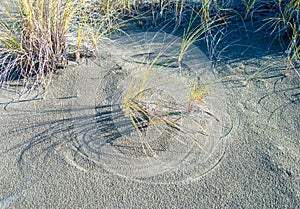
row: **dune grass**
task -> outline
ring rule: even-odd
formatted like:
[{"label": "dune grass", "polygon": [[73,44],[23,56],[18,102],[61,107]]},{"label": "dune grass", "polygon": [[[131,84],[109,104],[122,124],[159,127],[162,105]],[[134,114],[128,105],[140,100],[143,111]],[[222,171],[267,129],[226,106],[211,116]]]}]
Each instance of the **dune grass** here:
[{"label": "dune grass", "polygon": [[[102,14],[100,8],[95,7],[96,4],[87,0],[21,0],[15,1],[11,0],[0,6],[0,86],[8,85],[12,81],[17,81],[21,85],[26,86],[30,80],[30,86],[40,85],[46,87],[50,84],[52,75],[59,69],[63,68],[68,64],[68,60],[75,56],[76,62],[83,56],[98,55],[98,42],[102,38],[110,31],[118,27],[114,25],[117,14],[112,12]],[[68,40],[70,36],[74,37],[77,41]],[[93,17],[96,13],[97,20]]]},{"label": "dune grass", "polygon": [[[161,97],[165,94],[172,98],[177,96],[167,93],[170,83],[154,84],[159,86],[153,86],[153,82],[157,73],[168,70],[167,68],[179,76],[182,76],[181,69],[177,62],[177,57],[181,52],[182,45],[178,45],[178,38],[169,40],[167,37],[167,44],[163,44],[159,51],[152,52],[151,43],[148,54],[146,53],[144,57],[139,60],[140,65],[135,70],[130,81],[125,84],[124,94],[121,99],[120,105],[125,117],[129,119],[143,150],[145,155],[154,157],[158,155],[155,150],[149,142],[149,137],[155,137],[152,132],[161,133],[167,133],[171,134],[174,141],[184,144],[181,137],[187,138],[202,150],[204,151],[198,138],[193,135],[189,129],[197,127],[192,131],[202,135],[206,135],[206,131],[202,124],[197,121],[197,114],[201,108],[198,103],[203,102],[208,94],[208,88],[215,83],[210,83],[206,85],[200,84],[199,80],[195,80],[196,77],[190,78],[190,82],[194,81],[189,90],[185,88],[186,97],[188,101],[183,104],[166,99],[162,99],[164,104],[160,104],[160,100],[156,100],[154,94],[162,94]],[[202,109],[201,114],[207,114],[209,118],[213,115]],[[194,125],[180,124],[183,120],[191,122]],[[187,46],[185,53],[190,53]],[[173,58],[173,62],[169,61]]]},{"label": "dune grass", "polygon": [[[174,9],[174,20],[177,26],[181,24],[185,17],[184,10],[190,15],[183,33],[182,41],[178,56],[178,60],[179,70],[181,67],[181,63],[189,47],[200,40],[206,40],[208,51],[211,52],[216,49],[216,45],[220,40],[215,39],[229,23],[232,14],[241,19],[240,22],[249,21],[254,21],[254,17],[260,15],[262,18],[259,23],[261,27],[269,26],[270,34],[275,36],[275,38],[283,38],[287,37],[289,40],[289,44],[286,55],[289,61],[289,66],[294,66],[293,63],[299,61],[299,36],[300,30],[299,25],[299,1],[292,0],[285,3],[281,1],[276,2],[274,7],[274,1],[240,0],[239,6],[233,8],[231,2],[217,1],[201,0],[193,7],[186,1],[161,1],[157,2],[157,13],[162,14],[167,6]],[[206,85],[200,86],[196,84],[191,87],[190,91],[188,107],[184,110],[183,109],[172,111],[178,113],[179,117],[175,120],[171,120],[160,114],[151,115],[149,110],[144,106],[147,102],[142,100],[142,95],[145,90],[145,84],[150,72],[146,72],[139,81],[130,86],[123,102],[124,106],[127,111],[133,125],[145,149],[153,155],[156,154],[143,136],[140,126],[148,126],[153,125],[156,127],[161,127],[160,124],[164,123],[173,127],[181,133],[185,133],[188,138],[189,134],[184,132],[184,127],[177,123],[178,119],[189,118],[194,106],[195,102],[201,102],[208,93]],[[139,83],[140,89],[135,96],[131,95],[136,89]],[[269,10],[260,5],[261,2],[265,7],[272,6]],[[199,130],[202,129],[201,125],[197,124]],[[216,56],[213,53],[210,57]],[[195,123],[197,121],[191,120]],[[266,15],[266,9],[268,12]],[[197,143],[197,140],[193,140]]]},{"label": "dune grass", "polygon": [[[189,100],[186,104],[174,103],[166,99],[163,104],[159,104],[160,101],[153,100],[147,93],[153,91],[158,91],[155,86],[151,87],[149,78],[162,69],[162,65],[155,65],[159,62],[168,61],[160,58],[164,53],[163,52],[157,54],[154,59],[150,60],[146,58],[142,61],[140,66],[136,71],[128,86],[125,90],[125,94],[122,98],[121,107],[125,117],[128,117],[133,127],[137,137],[141,143],[145,156],[158,157],[156,151],[149,142],[149,137],[156,137],[151,135],[153,131],[148,136],[148,129],[150,128],[157,133],[168,133],[172,135],[172,140],[185,145],[182,138],[187,139],[205,153],[206,152],[197,136],[202,135],[208,136],[207,131],[201,122],[198,121],[199,114],[202,114],[203,118],[207,118],[211,117],[218,120],[213,114],[201,108],[202,106],[198,104],[203,102],[209,93],[208,88],[215,83],[203,84],[203,85],[196,81],[194,83],[185,93],[189,94]],[[159,87],[163,91],[170,84],[166,83]],[[182,121],[188,121],[192,124],[182,124]],[[172,97],[173,95],[168,95]]]},{"label": "dune grass", "polygon": [[[76,32],[77,41],[74,53],[77,60],[84,54],[83,45],[90,43],[93,47],[93,53],[98,54],[98,43],[114,26],[115,18],[123,16],[139,19],[139,8],[148,8],[154,17],[161,16],[165,13],[173,14],[174,21],[178,27],[185,21],[183,40],[178,59],[179,65],[189,46],[201,39],[206,39],[208,51],[212,53],[217,53],[216,45],[224,34],[223,29],[228,24],[233,16],[243,17],[244,21],[257,21],[252,17],[262,17],[256,32],[268,29],[275,39],[284,39],[290,41],[286,48],[286,54],[291,67],[295,62],[299,63],[300,39],[300,0],[281,1],[271,0],[250,0],[224,1],[216,0],[212,1],[204,0],[189,1],[185,0],[154,0],[150,1],[132,0],[103,0],[99,1],[93,0],[20,0],[18,1],[9,1],[1,5],[0,30],[0,64],[1,72],[0,79],[1,85],[10,80],[22,80],[35,79],[36,83],[47,83],[49,76],[59,68],[66,66],[69,50],[66,37],[72,27]],[[98,20],[92,17],[91,7],[97,15]],[[87,5],[93,5],[87,9]],[[74,27],[74,21],[78,21]]]},{"label": "dune grass", "polygon": [[85,0],[80,0],[76,2],[69,0],[43,0],[39,1],[25,0],[21,0],[12,4],[11,2],[1,6],[2,15],[0,21],[0,64],[1,70],[0,81],[3,82],[13,79],[18,80],[35,78],[36,83],[44,83],[48,81],[47,77],[56,70],[61,67],[65,66],[67,59],[67,53],[66,36],[71,22],[82,5],[84,4]]},{"label": "dune grass", "polygon": [[[145,136],[145,134],[150,126],[155,128],[159,132],[163,132],[160,127],[164,125],[179,129],[179,125],[175,121],[179,119],[173,120],[169,116],[173,115],[175,111],[165,112],[162,115],[161,110],[156,111],[150,110],[149,106],[158,106],[157,101],[150,101],[152,99],[144,96],[147,92],[153,90],[148,87],[150,77],[159,71],[165,66],[169,64],[170,60],[166,59],[164,56],[169,49],[169,45],[161,47],[163,48],[151,59],[150,56],[146,56],[139,62],[141,63],[134,73],[132,78],[125,92],[124,98],[122,99],[121,106],[125,114],[130,120],[141,143],[144,152],[146,156],[156,156],[156,154],[152,147],[148,142]],[[157,63],[164,63],[164,65],[160,65]]]}]

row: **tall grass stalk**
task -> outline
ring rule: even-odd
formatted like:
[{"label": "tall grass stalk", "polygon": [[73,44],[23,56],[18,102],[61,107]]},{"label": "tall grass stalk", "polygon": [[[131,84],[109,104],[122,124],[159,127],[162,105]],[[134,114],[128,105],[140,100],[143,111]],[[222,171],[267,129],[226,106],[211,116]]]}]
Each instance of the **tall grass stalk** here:
[{"label": "tall grass stalk", "polygon": [[[187,27],[185,28],[179,53],[178,60],[179,69],[181,70],[181,67],[182,61],[189,48],[198,41],[203,38],[205,38],[207,42],[210,42],[209,37],[212,36],[212,30],[222,25],[221,24],[220,21],[223,19],[212,19],[207,16],[209,12],[202,13],[203,10],[201,8],[200,12],[195,13],[197,14],[191,13],[191,15],[190,20]],[[200,23],[196,23],[199,19]],[[209,48],[210,44],[208,43],[207,43]]]},{"label": "tall grass stalk", "polygon": [[244,19],[247,20],[249,15],[254,8],[256,3],[256,0],[241,0],[245,8],[245,14]]},{"label": "tall grass stalk", "polygon": [[183,9],[184,9],[185,0],[176,0],[175,7],[176,20],[177,20],[179,26],[181,24],[182,18]]}]

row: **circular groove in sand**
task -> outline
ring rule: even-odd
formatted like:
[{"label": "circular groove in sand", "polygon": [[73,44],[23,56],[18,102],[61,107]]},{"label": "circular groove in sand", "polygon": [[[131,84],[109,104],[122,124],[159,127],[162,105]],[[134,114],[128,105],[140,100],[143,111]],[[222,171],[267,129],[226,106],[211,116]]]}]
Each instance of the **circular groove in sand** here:
[{"label": "circular groove in sand", "polygon": [[[89,160],[110,173],[127,178],[155,183],[177,182],[195,179],[204,174],[218,163],[223,151],[223,138],[228,126],[225,97],[223,86],[219,83],[215,83],[216,79],[213,75],[209,61],[199,49],[193,46],[188,51],[183,62],[183,67],[179,70],[175,58],[181,43],[181,39],[172,35],[155,33],[140,33],[116,40],[108,45],[115,64],[106,73],[98,86],[96,96],[87,91],[87,98],[94,100],[96,113],[94,125],[77,139],[81,145],[81,152],[85,154]],[[140,78],[146,68],[154,59],[155,61],[146,85],[142,101],[147,103],[148,107],[154,111],[175,111],[184,112],[184,116],[177,120],[182,130],[178,131],[168,129],[166,124],[159,124],[159,127],[149,127],[143,134],[155,153],[155,157],[148,155],[140,140],[131,122],[122,107],[124,98],[129,85],[133,81]],[[195,105],[195,109],[190,112],[187,111],[189,100],[189,93],[191,86],[195,81],[203,85],[209,84],[207,89],[208,93],[200,103]],[[95,87],[90,86],[86,89],[94,89]],[[202,126],[195,125],[195,121]],[[145,61],[145,57],[150,60]],[[158,55],[160,59],[156,59]]]}]

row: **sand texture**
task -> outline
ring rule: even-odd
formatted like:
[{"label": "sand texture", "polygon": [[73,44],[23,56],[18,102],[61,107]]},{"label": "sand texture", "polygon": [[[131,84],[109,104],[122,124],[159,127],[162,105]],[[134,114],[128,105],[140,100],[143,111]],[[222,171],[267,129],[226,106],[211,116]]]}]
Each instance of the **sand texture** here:
[{"label": "sand texture", "polygon": [[[258,37],[254,40],[247,40],[252,47],[247,48],[235,47],[229,48],[226,56],[228,60],[216,66],[212,67],[208,58],[195,46],[190,48],[180,70],[176,58],[176,50],[181,43],[178,37],[164,33],[148,33],[132,33],[129,40],[127,36],[101,43],[100,57],[85,60],[81,65],[72,64],[57,76],[43,97],[38,88],[16,100],[11,100],[17,96],[11,89],[0,89],[0,208],[299,208],[300,196],[299,89],[299,78],[293,70],[285,71],[284,59],[274,53],[265,54],[264,41]],[[149,90],[142,95],[150,110],[157,114],[168,111],[186,111],[186,116],[178,119],[183,131],[171,129],[165,124],[161,124],[156,128],[149,128],[143,133],[156,153],[156,157],[148,155],[143,148],[133,127],[121,106],[130,82],[141,77],[145,71],[136,72],[138,68],[146,69],[145,59],[153,60],[161,51],[163,56],[156,61],[146,86]],[[196,82],[207,86],[207,93],[191,112],[187,112],[190,87]],[[201,125],[201,129],[192,122],[197,120]],[[175,113],[167,119],[175,119]],[[250,53],[261,54],[258,58]]]}]

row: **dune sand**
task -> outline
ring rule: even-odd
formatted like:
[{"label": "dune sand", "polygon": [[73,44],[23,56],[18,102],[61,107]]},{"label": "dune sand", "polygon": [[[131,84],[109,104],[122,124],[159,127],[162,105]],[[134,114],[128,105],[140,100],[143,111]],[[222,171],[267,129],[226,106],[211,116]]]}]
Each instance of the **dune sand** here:
[{"label": "dune sand", "polygon": [[[71,65],[57,76],[43,98],[38,88],[5,106],[16,94],[6,89],[1,89],[0,98],[1,105],[0,114],[0,208],[297,208],[300,204],[299,81],[299,76],[292,70],[286,71],[284,59],[271,50],[267,55],[265,40],[258,36],[243,40],[249,47],[234,46],[228,49],[225,54],[227,60],[212,68],[208,60],[198,47],[193,46],[184,60],[181,75],[175,62],[171,56],[181,39],[162,33],[139,33],[130,35],[131,41],[124,37],[111,42],[103,42],[102,49],[99,57],[78,65]],[[174,131],[170,135],[158,132],[156,129],[150,130],[147,136],[156,152],[157,157],[146,156],[131,124],[126,117],[119,105],[132,78],[136,78],[131,73],[141,65],[141,61],[147,56],[156,55],[168,46],[164,54],[169,56],[156,63],[157,72],[151,74],[147,88],[152,89],[148,95],[152,100],[157,102],[153,108],[175,108],[187,106],[191,84],[199,78],[201,84],[208,84],[208,92],[199,106],[202,111],[195,111],[190,117],[203,122],[205,134],[200,134],[187,118],[181,120],[182,126],[189,130],[184,135]],[[196,137],[202,147],[195,145],[189,133]],[[164,60],[170,61],[166,66]],[[255,71],[257,76],[251,77]]]}]

